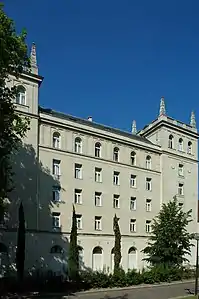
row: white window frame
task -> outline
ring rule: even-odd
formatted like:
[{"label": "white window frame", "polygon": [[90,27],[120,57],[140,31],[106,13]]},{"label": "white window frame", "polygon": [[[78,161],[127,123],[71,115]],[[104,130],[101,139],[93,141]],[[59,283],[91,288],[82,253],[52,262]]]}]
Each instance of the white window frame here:
[{"label": "white window frame", "polygon": [[130,232],[134,232],[132,233],[136,232],[136,219],[130,219]]},{"label": "white window frame", "polygon": [[130,187],[132,188],[136,188],[137,180],[137,176],[132,174],[131,173],[130,180]]},{"label": "white window frame", "polygon": [[178,186],[178,195],[180,196],[184,196],[184,184],[183,183],[179,183]]},{"label": "white window frame", "polygon": [[77,229],[80,230],[81,230],[83,226],[82,223],[82,215],[78,214],[76,214],[76,221]]},{"label": "white window frame", "polygon": [[120,173],[116,171],[114,171],[113,174],[113,184],[115,185],[119,185],[120,183]]},{"label": "white window frame", "polygon": [[96,142],[95,145],[95,157],[100,158],[101,156],[101,144],[98,142]]},{"label": "white window frame", "polygon": [[146,233],[151,233],[152,228],[151,227],[151,222],[152,224],[151,220],[146,220]]},{"label": "white window frame", "polygon": [[60,213],[58,212],[53,212],[52,215],[52,224],[53,228],[60,228],[61,226],[61,220]]},{"label": "white window frame", "polygon": [[131,152],[131,164],[132,166],[136,166],[136,153],[135,152]]},{"label": "white window frame", "polygon": [[102,205],[102,193],[100,192],[95,192],[95,206],[97,207],[101,207]]},{"label": "white window frame", "polygon": [[115,147],[113,150],[113,161],[118,162],[119,162],[119,148]]},{"label": "white window frame", "polygon": [[59,132],[54,132],[53,135],[53,148],[60,149],[61,147],[61,136]]},{"label": "white window frame", "polygon": [[75,204],[77,204],[81,205],[82,203],[82,190],[80,189],[75,189],[74,192],[74,200]]},{"label": "white window frame", "polygon": [[24,86],[21,85],[16,88],[20,91],[17,92],[16,100],[16,104],[22,105],[26,105],[26,90]]},{"label": "white window frame", "polygon": [[75,163],[75,178],[78,179],[82,179],[82,164]]},{"label": "white window frame", "polygon": [[146,178],[146,190],[148,191],[152,191],[152,179],[150,178]]},{"label": "white window frame", "polygon": [[75,153],[77,153],[81,154],[82,152],[82,139],[80,137],[76,137],[75,140],[75,149],[74,147]]},{"label": "white window frame", "polygon": [[120,208],[120,195],[114,194],[113,197],[113,208],[118,209]]},{"label": "white window frame", "polygon": [[152,165],[152,161],[151,156],[147,156],[146,159],[146,169],[151,169]]},{"label": "white window frame", "polygon": [[131,211],[135,211],[136,210],[137,202],[136,197],[130,197],[130,209]]},{"label": "white window frame", "polygon": [[146,210],[147,212],[151,212],[152,206],[152,200],[150,199],[146,199]]},{"label": "white window frame", "polygon": [[180,176],[184,176],[184,165],[180,163],[178,167],[178,175]]},{"label": "white window frame", "polygon": [[60,186],[53,186],[52,192],[53,194],[53,202],[60,202],[61,201],[60,192]]},{"label": "white window frame", "polygon": [[102,181],[102,169],[101,168],[97,168],[96,166],[95,171],[95,182],[101,183]]},{"label": "white window frame", "polygon": [[94,227],[96,231],[101,231],[102,229],[102,217],[100,216],[95,216],[95,220]]},{"label": "white window frame", "polygon": [[61,160],[55,159],[53,159],[53,170],[52,170],[54,177],[55,175],[58,179],[61,175]]},{"label": "white window frame", "polygon": [[192,142],[190,141],[189,140],[187,148],[187,152],[188,154],[192,154]]},{"label": "white window frame", "polygon": [[179,138],[178,145],[178,150],[181,152],[183,152],[183,139],[181,138]]},{"label": "white window frame", "polygon": [[173,135],[169,135],[168,146],[171,150],[172,149],[174,148],[174,139]]}]

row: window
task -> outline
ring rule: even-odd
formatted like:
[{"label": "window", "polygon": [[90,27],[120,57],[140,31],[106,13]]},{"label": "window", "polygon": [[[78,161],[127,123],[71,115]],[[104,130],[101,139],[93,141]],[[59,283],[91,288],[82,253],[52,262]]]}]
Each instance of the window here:
[{"label": "window", "polygon": [[120,196],[118,195],[113,195],[113,207],[116,208],[120,208]]},{"label": "window", "polygon": [[135,188],[136,188],[136,175],[131,175],[130,180],[130,187]]},{"label": "window", "polygon": [[130,232],[136,232],[136,220],[134,219],[130,219]]},{"label": "window", "polygon": [[119,162],[119,150],[116,146],[113,151],[113,160],[117,162]]},{"label": "window", "polygon": [[184,139],[180,138],[178,144],[178,149],[179,151],[183,151],[183,140]]},{"label": "window", "polygon": [[151,211],[151,199],[146,199],[146,211],[149,212]]},{"label": "window", "polygon": [[95,206],[99,207],[102,206],[102,193],[100,192],[95,192]]},{"label": "window", "polygon": [[100,216],[95,216],[95,230],[102,230],[102,217]]},{"label": "window", "polygon": [[130,200],[130,210],[136,210],[136,197],[131,197]]},{"label": "window", "polygon": [[119,177],[120,173],[115,171],[114,170],[113,177],[113,184],[115,185],[119,185]]},{"label": "window", "polygon": [[190,141],[189,140],[188,145],[187,152],[188,154],[192,154],[192,142]]},{"label": "window", "polygon": [[75,178],[78,179],[82,179],[82,165],[80,164],[75,164]]},{"label": "window", "polygon": [[136,165],[136,153],[135,152],[131,152],[131,165],[134,166]]},{"label": "window", "polygon": [[58,150],[61,146],[61,137],[59,133],[58,132],[54,132],[53,135],[53,148],[58,148]]},{"label": "window", "polygon": [[151,232],[151,220],[146,220],[146,232],[149,233]]},{"label": "window", "polygon": [[150,178],[146,178],[146,190],[151,191],[152,189],[152,179]]},{"label": "window", "polygon": [[148,156],[146,158],[146,167],[147,169],[151,169],[151,158],[152,157]]},{"label": "window", "polygon": [[52,224],[54,228],[59,228],[60,226],[60,213],[56,212],[53,212],[52,215]]},{"label": "window", "polygon": [[178,188],[178,195],[183,196],[184,194],[184,187],[183,183],[179,183]]},{"label": "window", "polygon": [[82,215],[76,214],[76,221],[77,229],[82,229]]},{"label": "window", "polygon": [[178,170],[178,174],[179,176],[183,176],[184,174],[184,168],[183,164],[179,164]]},{"label": "window", "polygon": [[61,246],[57,245],[55,245],[51,248],[50,253],[61,254],[64,252]]},{"label": "window", "polygon": [[78,153],[82,153],[82,142],[81,138],[77,137],[75,139],[75,152]]},{"label": "window", "polygon": [[75,189],[75,196],[74,200],[75,204],[82,204],[82,190],[78,189]]},{"label": "window", "polygon": [[174,148],[174,140],[173,135],[169,135],[168,147],[172,149]]},{"label": "window", "polygon": [[183,203],[179,202],[181,203],[178,203],[179,207],[182,208],[183,208]]},{"label": "window", "polygon": [[98,141],[95,145],[95,157],[101,157],[101,145]]},{"label": "window", "polygon": [[95,168],[95,182],[102,182],[102,169],[100,168]]},{"label": "window", "polygon": [[22,86],[18,86],[17,89],[16,103],[22,105],[26,105],[26,89]]},{"label": "window", "polygon": [[61,201],[60,198],[60,186],[54,186],[52,191],[53,197],[53,201],[56,202],[60,202]]},{"label": "window", "polygon": [[59,160],[53,159],[53,175],[54,175],[59,178],[59,177],[61,174],[60,167],[61,161]]}]

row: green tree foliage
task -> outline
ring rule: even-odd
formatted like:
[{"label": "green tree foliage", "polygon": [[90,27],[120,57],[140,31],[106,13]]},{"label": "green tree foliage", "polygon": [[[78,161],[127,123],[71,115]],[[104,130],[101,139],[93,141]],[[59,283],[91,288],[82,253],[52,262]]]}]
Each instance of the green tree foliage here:
[{"label": "green tree foliage", "polygon": [[13,186],[12,177],[12,165],[10,158],[13,151],[17,149],[17,146],[21,139],[25,134],[29,125],[28,120],[15,113],[13,101],[17,93],[17,88],[10,86],[11,82],[9,82],[9,75],[12,74],[15,78],[19,77],[24,68],[29,69],[29,59],[27,53],[27,47],[25,42],[26,34],[24,31],[19,35],[16,34],[15,27],[13,21],[4,13],[2,4],[0,4],[0,179],[0,221],[3,218],[5,206],[5,200],[8,196],[8,192],[10,192]]},{"label": "green tree foliage", "polygon": [[69,278],[70,280],[75,282],[78,281],[79,277],[79,252],[77,242],[77,227],[76,218],[76,214],[74,206],[73,206],[72,225],[70,237],[69,251],[68,266],[68,272]]},{"label": "green tree foliage", "polygon": [[18,217],[19,221],[18,231],[17,242],[16,259],[16,263],[18,280],[21,282],[23,279],[24,270],[25,252],[25,221],[23,205],[21,202],[19,209]]},{"label": "green tree foliage", "polygon": [[193,235],[187,232],[187,226],[191,219],[191,209],[187,212],[183,212],[176,199],[175,199],[167,204],[163,204],[162,208],[158,215],[154,220],[152,226],[152,233],[149,239],[147,247],[143,251],[148,257],[144,259],[151,263],[153,265],[163,265],[166,267],[174,266],[178,266],[182,265],[183,261],[187,261],[184,254],[190,254],[192,243],[191,245],[191,240],[193,237]]},{"label": "green tree foliage", "polygon": [[120,269],[121,255],[121,235],[118,220],[119,222],[119,220],[115,214],[113,221],[113,228],[115,237],[114,252],[114,272],[115,272]]}]

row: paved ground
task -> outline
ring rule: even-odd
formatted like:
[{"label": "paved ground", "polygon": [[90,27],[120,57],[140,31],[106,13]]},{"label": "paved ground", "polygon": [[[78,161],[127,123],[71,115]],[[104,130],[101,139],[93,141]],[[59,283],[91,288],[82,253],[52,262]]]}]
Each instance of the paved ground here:
[{"label": "paved ground", "polygon": [[[185,282],[187,283],[181,283],[173,285],[165,286],[154,286],[142,288],[137,288],[126,290],[99,292],[97,293],[88,293],[86,294],[82,293],[66,296],[65,295],[65,299],[120,299],[167,299],[172,297],[183,296],[187,295],[188,293],[186,289],[191,289],[193,292],[194,288],[194,283],[190,283]],[[58,299],[62,297],[54,297]]]}]

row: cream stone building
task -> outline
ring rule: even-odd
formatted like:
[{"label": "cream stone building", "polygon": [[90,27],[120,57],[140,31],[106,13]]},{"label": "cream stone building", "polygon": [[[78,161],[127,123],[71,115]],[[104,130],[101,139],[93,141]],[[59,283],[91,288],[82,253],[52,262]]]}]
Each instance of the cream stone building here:
[{"label": "cream stone building", "polygon": [[[113,218],[115,213],[119,219],[119,223],[122,236],[122,267],[126,270],[130,268],[142,269],[145,265],[142,251],[146,245],[147,239],[151,231],[151,224],[153,219],[161,209],[161,205],[171,200],[176,196],[180,206],[186,211],[192,208],[192,216],[193,220],[189,225],[189,232],[197,232],[198,174],[198,136],[194,113],[191,114],[190,124],[186,124],[167,116],[165,108],[164,98],[161,98],[159,116],[137,133],[135,120],[133,121],[131,132],[126,132],[96,123],[91,117],[83,119],[39,107],[38,94],[43,78],[38,73],[35,44],[31,51],[31,73],[24,73],[18,80],[11,77],[8,84],[18,86],[19,93],[16,102],[16,110],[31,119],[31,125],[20,151],[13,159],[13,164],[16,174],[15,178],[16,186],[10,197],[10,218],[6,221],[2,230],[2,251],[8,254],[9,262],[14,262],[15,256],[18,216],[18,208],[21,200],[24,204],[27,231],[26,236],[26,270],[39,269],[43,271],[50,270],[57,273],[67,273],[67,254],[71,225],[73,203],[76,210],[81,267],[111,271],[113,267],[113,249],[114,245]],[[195,249],[193,246],[189,264],[195,264]]]}]

